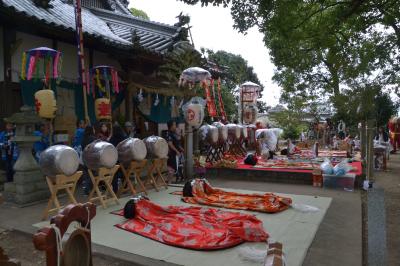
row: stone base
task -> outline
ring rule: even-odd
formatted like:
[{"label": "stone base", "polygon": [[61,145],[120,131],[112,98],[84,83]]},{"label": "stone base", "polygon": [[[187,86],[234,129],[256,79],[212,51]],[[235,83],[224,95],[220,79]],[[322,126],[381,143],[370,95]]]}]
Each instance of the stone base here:
[{"label": "stone base", "polygon": [[49,198],[50,193],[45,180],[40,170],[23,171],[22,173],[21,171],[16,172],[14,176],[14,182],[5,183],[4,192],[3,194],[6,201],[14,203],[18,205],[23,206],[29,205],[33,203],[41,201]]}]

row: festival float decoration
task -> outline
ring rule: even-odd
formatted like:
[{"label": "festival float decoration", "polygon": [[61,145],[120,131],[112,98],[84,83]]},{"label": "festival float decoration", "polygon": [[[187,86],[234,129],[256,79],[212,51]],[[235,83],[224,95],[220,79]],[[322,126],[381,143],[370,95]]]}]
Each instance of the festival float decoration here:
[{"label": "festival float decoration", "polygon": [[98,97],[95,101],[95,112],[97,120],[106,120],[111,121],[112,117],[111,100],[111,92],[118,94],[120,92],[119,83],[119,79],[117,70],[110,66],[103,66],[97,66],[91,69],[90,74],[90,85],[87,90],[87,94],[92,94],[94,98]]},{"label": "festival float decoration", "polygon": [[45,47],[39,47],[24,52],[22,56],[21,71],[21,80],[43,80],[44,88],[35,93],[35,107],[38,114],[41,118],[52,119],[55,117],[57,108],[54,93],[51,89],[51,84],[50,80],[59,78],[61,73],[61,67],[62,55],[59,51]]},{"label": "festival float decoration", "polygon": [[[256,105],[258,97],[259,97],[261,88],[258,84],[248,81],[247,81],[240,86],[240,98],[241,106],[240,104],[241,110],[241,122],[244,123],[249,124],[245,122],[245,110],[247,109],[247,105],[253,106]],[[248,115],[251,115],[248,119],[249,121],[250,119],[255,121],[256,117],[254,118],[252,117],[252,112],[256,110],[248,110]]]}]

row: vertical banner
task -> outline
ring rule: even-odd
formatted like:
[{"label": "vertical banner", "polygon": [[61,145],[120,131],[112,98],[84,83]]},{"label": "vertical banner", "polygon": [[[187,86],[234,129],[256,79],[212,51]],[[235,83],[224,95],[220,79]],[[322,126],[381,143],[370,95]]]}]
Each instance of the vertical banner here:
[{"label": "vertical banner", "polygon": [[[206,96],[207,108],[208,112],[210,117],[215,117],[217,116],[217,112],[215,102],[213,97],[211,93],[209,84],[205,81],[204,83],[203,81],[203,87],[205,91]],[[210,81],[211,85],[213,85],[213,80]]]},{"label": "vertical banner", "polygon": [[221,80],[219,77],[217,83],[218,94],[219,104],[220,108],[221,120],[225,122],[227,118],[226,119],[226,114],[224,109],[223,98],[222,100],[221,84]]}]

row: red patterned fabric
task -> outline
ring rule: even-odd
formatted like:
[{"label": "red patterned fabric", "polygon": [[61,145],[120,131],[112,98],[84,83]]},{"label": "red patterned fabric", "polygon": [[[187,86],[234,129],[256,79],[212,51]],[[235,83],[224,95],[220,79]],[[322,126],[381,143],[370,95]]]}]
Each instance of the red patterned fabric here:
[{"label": "red patterned fabric", "polygon": [[249,210],[270,213],[275,213],[288,209],[292,202],[290,198],[278,196],[272,193],[258,194],[246,194],[226,191],[219,189],[213,188],[207,181],[199,179],[193,180],[192,189],[193,197],[182,197],[183,201],[193,204],[199,204],[234,209]]},{"label": "red patterned fabric", "polygon": [[[228,248],[239,244],[246,241],[255,242],[262,242],[268,240],[268,234],[264,231],[262,222],[252,215],[248,215],[240,213],[224,211],[211,208],[171,206],[163,207],[145,199],[141,199],[136,203],[135,208],[136,213],[134,218],[116,225],[117,227],[169,245],[198,250],[214,250]],[[122,212],[117,213],[121,216]]]}]

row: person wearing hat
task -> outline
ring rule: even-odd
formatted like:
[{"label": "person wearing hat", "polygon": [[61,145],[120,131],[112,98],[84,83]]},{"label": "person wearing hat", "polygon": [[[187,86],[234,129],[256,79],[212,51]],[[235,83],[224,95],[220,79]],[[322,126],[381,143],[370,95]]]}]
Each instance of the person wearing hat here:
[{"label": "person wearing hat", "polygon": [[125,121],[125,132],[127,136],[128,137],[133,137],[131,138],[139,137],[136,135],[138,135],[136,131],[136,129],[132,122],[127,121],[126,123]]},{"label": "person wearing hat", "polygon": [[0,145],[1,159],[5,162],[5,166],[7,182],[12,182],[14,173],[13,167],[18,157],[18,148],[16,144],[13,140],[15,135],[15,129],[13,124],[9,122],[6,122],[5,129],[4,131],[0,132]]}]

